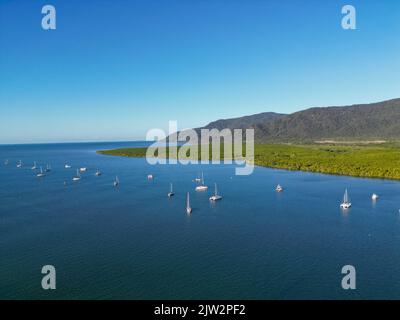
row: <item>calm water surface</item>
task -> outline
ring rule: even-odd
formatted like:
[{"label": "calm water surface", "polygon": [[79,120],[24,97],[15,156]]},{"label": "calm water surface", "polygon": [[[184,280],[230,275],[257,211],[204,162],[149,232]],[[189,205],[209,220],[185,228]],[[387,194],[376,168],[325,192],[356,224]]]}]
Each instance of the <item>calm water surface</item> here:
[{"label": "calm water surface", "polygon": [[[102,143],[0,146],[0,299],[41,298],[138,299],[309,299],[400,298],[400,182],[363,179],[269,169],[257,167],[251,176],[235,176],[233,165],[187,165],[149,166],[144,159],[125,158],[96,155],[95,150],[131,146],[143,146],[147,143]],[[349,292],[341,289],[341,267],[347,264],[355,265],[357,272],[357,290]],[[41,289],[41,267],[48,264],[55,265],[57,272],[57,288],[54,292]],[[195,193],[193,179],[203,170],[209,192]],[[44,179],[37,178],[31,168],[34,160],[43,167],[50,163],[52,170]],[[338,208],[345,188],[348,188],[353,206],[346,214]],[[216,204],[209,203],[215,181],[224,199]],[[76,168],[84,166],[90,168],[79,183],[72,183]],[[186,191],[191,191],[193,214],[189,218],[185,211]],[[167,198],[170,182],[174,183],[176,195],[171,199]],[[286,188],[280,195],[273,190],[278,182]],[[381,195],[376,205],[370,200],[373,191]],[[121,182],[118,188],[111,186],[116,174]],[[101,177],[93,176],[97,168],[104,172]],[[18,170],[16,162],[21,159],[25,165]],[[156,175],[153,181],[146,180],[149,173]],[[5,159],[11,160],[7,167],[2,163]],[[65,163],[71,164],[71,169],[64,169]]]}]

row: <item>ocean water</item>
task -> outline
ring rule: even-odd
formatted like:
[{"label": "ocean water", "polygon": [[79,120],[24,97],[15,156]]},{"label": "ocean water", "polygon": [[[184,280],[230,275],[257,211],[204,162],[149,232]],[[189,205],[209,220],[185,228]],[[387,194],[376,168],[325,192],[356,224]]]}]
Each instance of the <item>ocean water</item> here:
[{"label": "ocean water", "polygon": [[[234,176],[234,165],[168,165],[150,166],[145,159],[126,158],[97,155],[95,150],[131,146],[146,146],[145,142],[126,143],[96,143],[0,146],[0,299],[400,299],[400,183],[395,181],[334,176],[256,167],[251,176]],[[57,273],[57,290],[41,289],[41,268],[45,265],[54,265]],[[342,267],[351,264],[357,269],[356,291],[341,289]],[[40,166],[51,165],[52,171],[44,178],[37,178],[31,169],[34,160]],[[193,179],[203,170],[208,192],[195,192]],[[346,213],[338,207],[346,187],[353,205]],[[223,200],[213,205],[208,199],[212,192],[215,181]],[[72,183],[76,169],[83,166],[89,167],[80,182]],[[185,213],[186,191],[191,192],[192,216]],[[170,181],[174,184],[175,196],[169,200],[167,196]],[[273,190],[279,182],[286,190],[278,194]],[[381,196],[375,204],[370,200],[373,191]],[[111,184],[117,174],[121,185],[117,189]],[[97,168],[104,173],[99,177],[93,176]],[[21,159],[25,165],[17,169],[16,162]],[[154,174],[153,182],[146,179],[149,173]],[[64,163],[71,164],[71,169],[64,169]],[[10,161],[8,166],[2,164],[6,158]]]}]

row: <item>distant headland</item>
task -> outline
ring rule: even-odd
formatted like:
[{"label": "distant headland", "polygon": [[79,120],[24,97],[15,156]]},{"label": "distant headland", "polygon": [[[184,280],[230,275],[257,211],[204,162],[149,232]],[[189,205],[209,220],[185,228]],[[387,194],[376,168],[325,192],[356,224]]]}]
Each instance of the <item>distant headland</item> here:
[{"label": "distant headland", "polygon": [[[260,114],[230,119],[217,120],[197,130],[204,128],[221,130],[225,128],[232,129],[239,129],[254,128],[256,141],[254,159],[255,165],[283,169],[372,178],[400,179],[400,98],[376,103],[338,107],[331,107],[311,108],[288,115],[268,112]],[[120,149],[98,151],[98,154],[131,157],[145,157],[147,148],[122,148]]]}]

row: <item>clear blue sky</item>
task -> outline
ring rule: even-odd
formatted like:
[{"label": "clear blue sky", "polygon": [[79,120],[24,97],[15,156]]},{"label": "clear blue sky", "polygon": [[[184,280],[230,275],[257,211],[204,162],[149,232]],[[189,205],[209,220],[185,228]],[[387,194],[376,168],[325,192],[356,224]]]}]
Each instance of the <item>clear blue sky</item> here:
[{"label": "clear blue sky", "polygon": [[[180,129],[203,125],[212,120],[269,111],[288,113],[312,106],[341,105],[372,102],[400,97],[400,1],[390,0],[303,0],[164,0],[155,1],[49,0],[45,1],[25,0],[0,0],[0,143],[143,139],[148,129],[156,127],[166,128],[169,120],[178,120]],[[351,31],[341,29],[341,7],[346,4],[353,4],[357,10],[357,30]],[[57,30],[45,31],[41,28],[41,7],[46,4],[55,5],[57,12]]]}]

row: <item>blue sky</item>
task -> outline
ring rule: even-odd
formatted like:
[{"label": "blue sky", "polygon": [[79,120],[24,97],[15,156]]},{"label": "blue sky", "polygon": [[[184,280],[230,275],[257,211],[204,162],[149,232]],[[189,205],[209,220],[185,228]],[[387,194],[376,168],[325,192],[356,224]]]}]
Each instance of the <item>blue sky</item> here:
[{"label": "blue sky", "polygon": [[[45,1],[25,0],[0,0],[0,143],[13,143],[143,139],[150,128],[167,128],[168,120],[177,120],[180,128],[196,127],[217,119],[271,111],[287,113],[314,106],[342,105],[371,102],[400,97],[400,1],[382,0],[339,1],[335,0],[178,0],[159,1],[49,0]],[[53,4],[57,11],[57,30],[44,31],[41,27],[41,7],[46,4]],[[357,30],[342,30],[341,25],[341,7],[346,4],[353,4],[357,10]]]}]

